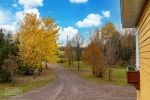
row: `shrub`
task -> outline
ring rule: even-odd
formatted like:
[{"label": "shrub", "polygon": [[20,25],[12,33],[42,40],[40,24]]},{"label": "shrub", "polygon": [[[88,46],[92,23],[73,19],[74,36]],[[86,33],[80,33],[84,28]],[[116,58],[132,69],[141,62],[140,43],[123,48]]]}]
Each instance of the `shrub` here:
[{"label": "shrub", "polygon": [[122,60],[119,61],[121,62],[119,62],[121,67],[126,68],[127,66],[126,62]]},{"label": "shrub", "polygon": [[134,71],[136,67],[137,66],[129,65],[128,66],[128,70],[130,71]]},{"label": "shrub", "polygon": [[105,68],[105,67],[100,64],[99,65],[98,64],[96,68],[95,66],[94,73],[95,71],[95,76],[99,77],[103,77],[106,69]]},{"label": "shrub", "polygon": [[0,82],[2,83],[6,82],[10,82],[11,80],[11,75],[9,71],[7,70],[1,69],[0,72]]},{"label": "shrub", "polygon": [[34,69],[31,68],[26,66],[20,66],[18,69],[18,73],[21,75],[33,75],[34,73]]},{"label": "shrub", "polygon": [[0,68],[0,82],[7,82],[12,81],[14,84],[15,79],[14,81],[14,75],[15,71],[18,66],[16,62],[15,61],[15,57],[14,56],[10,56],[6,59],[5,59],[3,64]]}]

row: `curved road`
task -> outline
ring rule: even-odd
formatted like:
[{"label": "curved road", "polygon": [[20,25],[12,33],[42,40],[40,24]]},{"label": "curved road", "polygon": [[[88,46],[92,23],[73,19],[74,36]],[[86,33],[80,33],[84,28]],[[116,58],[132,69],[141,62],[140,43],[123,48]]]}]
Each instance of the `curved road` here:
[{"label": "curved road", "polygon": [[89,83],[71,72],[65,69],[58,65],[56,65],[55,68],[54,68],[57,74],[57,79],[53,82],[41,88],[35,89],[33,91],[25,93],[20,97],[14,97],[9,100],[136,100],[135,95],[136,95],[135,92],[136,91],[133,87],[123,86],[108,85],[104,84],[99,84]]}]

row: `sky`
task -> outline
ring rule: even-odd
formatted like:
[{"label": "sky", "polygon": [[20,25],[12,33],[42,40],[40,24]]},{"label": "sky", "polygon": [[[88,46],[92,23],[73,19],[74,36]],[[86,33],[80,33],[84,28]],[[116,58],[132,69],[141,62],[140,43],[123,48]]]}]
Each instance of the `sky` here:
[{"label": "sky", "polygon": [[22,21],[25,13],[35,13],[37,14],[39,18],[44,17],[49,17],[53,18],[60,29],[59,32],[59,41],[63,43],[64,42],[66,41],[67,37],[70,39],[78,33],[79,33],[84,37],[88,37],[90,32],[94,31],[97,27],[99,29],[107,22],[113,22],[117,28],[118,27],[121,26],[120,4],[120,0],[0,0],[0,27],[1,27],[8,30],[13,32],[13,33],[17,32],[19,25],[20,21]]}]

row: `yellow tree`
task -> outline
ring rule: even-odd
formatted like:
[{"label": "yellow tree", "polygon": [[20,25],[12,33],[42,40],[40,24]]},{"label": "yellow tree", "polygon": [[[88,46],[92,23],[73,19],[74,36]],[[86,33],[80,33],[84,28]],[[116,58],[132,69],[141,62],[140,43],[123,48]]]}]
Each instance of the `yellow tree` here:
[{"label": "yellow tree", "polygon": [[[117,32],[114,24],[109,22],[110,23],[107,23],[103,26],[101,30],[101,34],[104,46],[103,49],[104,47],[103,53],[104,51],[106,58],[105,56],[108,66],[109,64],[109,67],[111,67],[111,66],[116,64],[117,59],[117,55],[119,48],[119,33]],[[110,68],[109,69],[109,80],[111,80],[111,68]]]},{"label": "yellow tree", "polygon": [[43,50],[41,50],[43,53],[45,58],[44,59],[46,62],[47,64],[47,62],[52,63],[56,63],[57,59],[57,55],[56,54],[58,51],[58,46],[56,40],[57,42],[58,36],[58,30],[59,30],[57,25],[55,24],[54,20],[49,17],[47,18],[43,18],[42,21],[44,24],[42,28],[44,31],[44,32],[41,37],[41,41],[39,42],[43,41],[42,42],[41,46]]},{"label": "yellow tree", "polygon": [[27,13],[25,16],[24,20],[21,23],[20,27],[20,31],[18,32],[19,40],[19,53],[21,57],[24,62],[25,63],[31,67],[35,69],[40,69],[42,68],[42,64],[45,60],[49,62],[50,63],[55,63],[56,61],[56,55],[55,55],[57,51],[57,42],[56,44],[57,38],[58,29],[57,27],[53,20],[50,18],[46,18],[42,19],[42,20],[37,18],[36,14],[31,14]]},{"label": "yellow tree", "polygon": [[91,65],[93,68],[93,74],[97,76],[102,77],[105,71],[105,61],[104,56],[99,46],[93,42],[91,42],[85,49],[83,55],[82,56],[83,62],[85,62],[87,64]]}]

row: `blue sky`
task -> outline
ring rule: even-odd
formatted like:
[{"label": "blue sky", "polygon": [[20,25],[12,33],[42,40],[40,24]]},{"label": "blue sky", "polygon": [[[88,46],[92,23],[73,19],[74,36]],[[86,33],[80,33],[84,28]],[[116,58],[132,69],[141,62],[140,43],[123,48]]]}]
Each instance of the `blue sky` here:
[{"label": "blue sky", "polygon": [[99,28],[107,22],[113,22],[116,26],[120,26],[121,24],[120,11],[120,0],[0,0],[0,27],[2,27],[12,31],[15,32],[17,31],[18,24],[23,18],[23,14],[26,13],[35,13],[40,17],[50,16],[54,19],[60,28],[60,32],[59,30],[60,35],[59,37],[61,41],[67,40],[65,39],[68,35],[70,39],[71,38],[78,32],[82,34],[84,36],[88,36],[90,31],[91,33],[95,28]]}]

